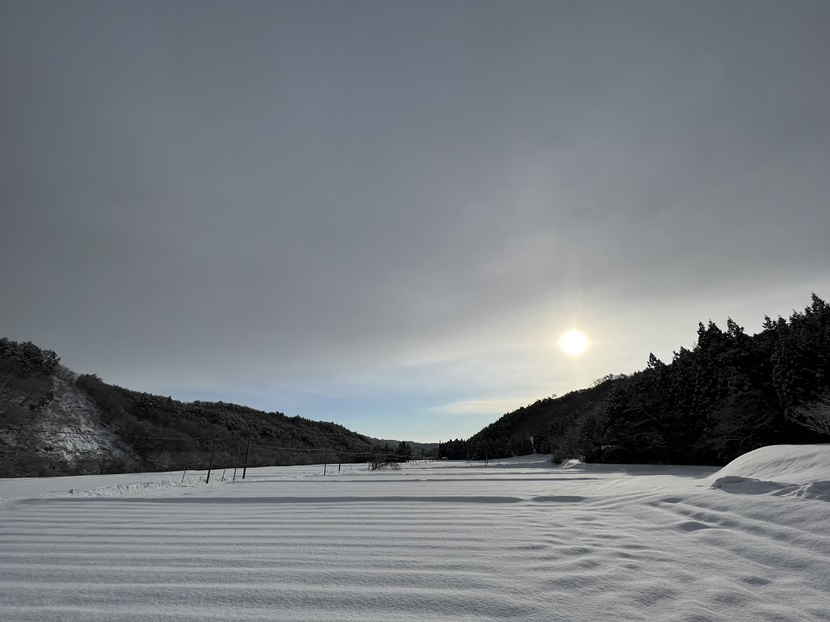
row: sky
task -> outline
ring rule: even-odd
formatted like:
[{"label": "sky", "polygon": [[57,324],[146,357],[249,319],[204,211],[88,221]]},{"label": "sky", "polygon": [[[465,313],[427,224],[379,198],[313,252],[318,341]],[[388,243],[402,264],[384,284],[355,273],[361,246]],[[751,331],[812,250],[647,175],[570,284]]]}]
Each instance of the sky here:
[{"label": "sky", "polygon": [[[55,350],[69,368],[121,386],[186,400],[219,400],[337,423],[369,436],[432,442],[470,436],[505,413],[550,395],[585,388],[604,375],[642,370],[651,352],[669,362],[675,349],[694,346],[698,321],[725,324],[728,316],[755,334],[766,316],[786,316],[809,305],[811,292],[830,300],[830,3],[803,1],[420,1],[56,2],[3,0],[0,14],[0,335]],[[559,336],[577,327],[591,343],[577,358],[558,348]]]}]

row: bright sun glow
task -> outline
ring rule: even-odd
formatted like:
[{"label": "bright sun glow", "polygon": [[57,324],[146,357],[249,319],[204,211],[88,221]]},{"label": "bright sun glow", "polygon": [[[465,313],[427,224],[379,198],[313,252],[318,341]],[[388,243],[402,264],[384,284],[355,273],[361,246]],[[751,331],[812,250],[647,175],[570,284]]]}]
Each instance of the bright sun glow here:
[{"label": "bright sun glow", "polygon": [[563,334],[559,341],[560,348],[566,353],[571,356],[579,356],[585,351],[589,344],[587,337],[583,333],[575,329],[573,329]]}]

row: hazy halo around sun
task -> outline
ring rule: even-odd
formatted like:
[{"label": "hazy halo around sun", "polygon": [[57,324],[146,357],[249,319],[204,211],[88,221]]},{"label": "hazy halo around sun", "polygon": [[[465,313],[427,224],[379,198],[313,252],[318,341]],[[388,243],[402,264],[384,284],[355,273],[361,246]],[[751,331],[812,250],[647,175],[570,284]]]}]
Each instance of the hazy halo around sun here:
[{"label": "hazy halo around sun", "polygon": [[588,338],[580,331],[576,329],[572,329],[562,335],[559,341],[560,348],[567,354],[571,356],[579,356],[586,350],[589,344]]}]

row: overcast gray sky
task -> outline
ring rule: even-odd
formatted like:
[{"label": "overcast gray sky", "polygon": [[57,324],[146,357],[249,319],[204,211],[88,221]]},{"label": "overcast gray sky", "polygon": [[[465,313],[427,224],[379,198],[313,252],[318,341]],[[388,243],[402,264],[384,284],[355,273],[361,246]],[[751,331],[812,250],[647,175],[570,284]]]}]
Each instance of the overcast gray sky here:
[{"label": "overcast gray sky", "polygon": [[[505,412],[554,393],[583,388],[602,375],[642,369],[650,351],[668,361],[679,346],[693,346],[698,321],[733,319],[756,333],[763,319],[806,307],[811,292],[830,300],[830,3],[823,1],[548,1],[42,2],[2,0],[0,18],[0,335],[56,350],[68,367],[122,386],[187,399],[220,399],[342,424],[370,436],[430,441],[469,436]],[[561,333],[579,327],[592,342],[581,358],[570,358],[556,347]]]}]

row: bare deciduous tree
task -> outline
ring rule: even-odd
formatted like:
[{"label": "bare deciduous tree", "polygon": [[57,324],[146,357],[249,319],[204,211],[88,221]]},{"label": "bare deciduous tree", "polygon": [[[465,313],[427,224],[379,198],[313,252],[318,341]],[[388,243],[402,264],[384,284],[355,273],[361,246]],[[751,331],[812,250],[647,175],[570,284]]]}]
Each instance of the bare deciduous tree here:
[{"label": "bare deciduous tree", "polygon": [[825,393],[812,403],[794,409],[794,416],[790,416],[791,420],[801,425],[806,428],[818,433],[830,436],[830,393]]}]

